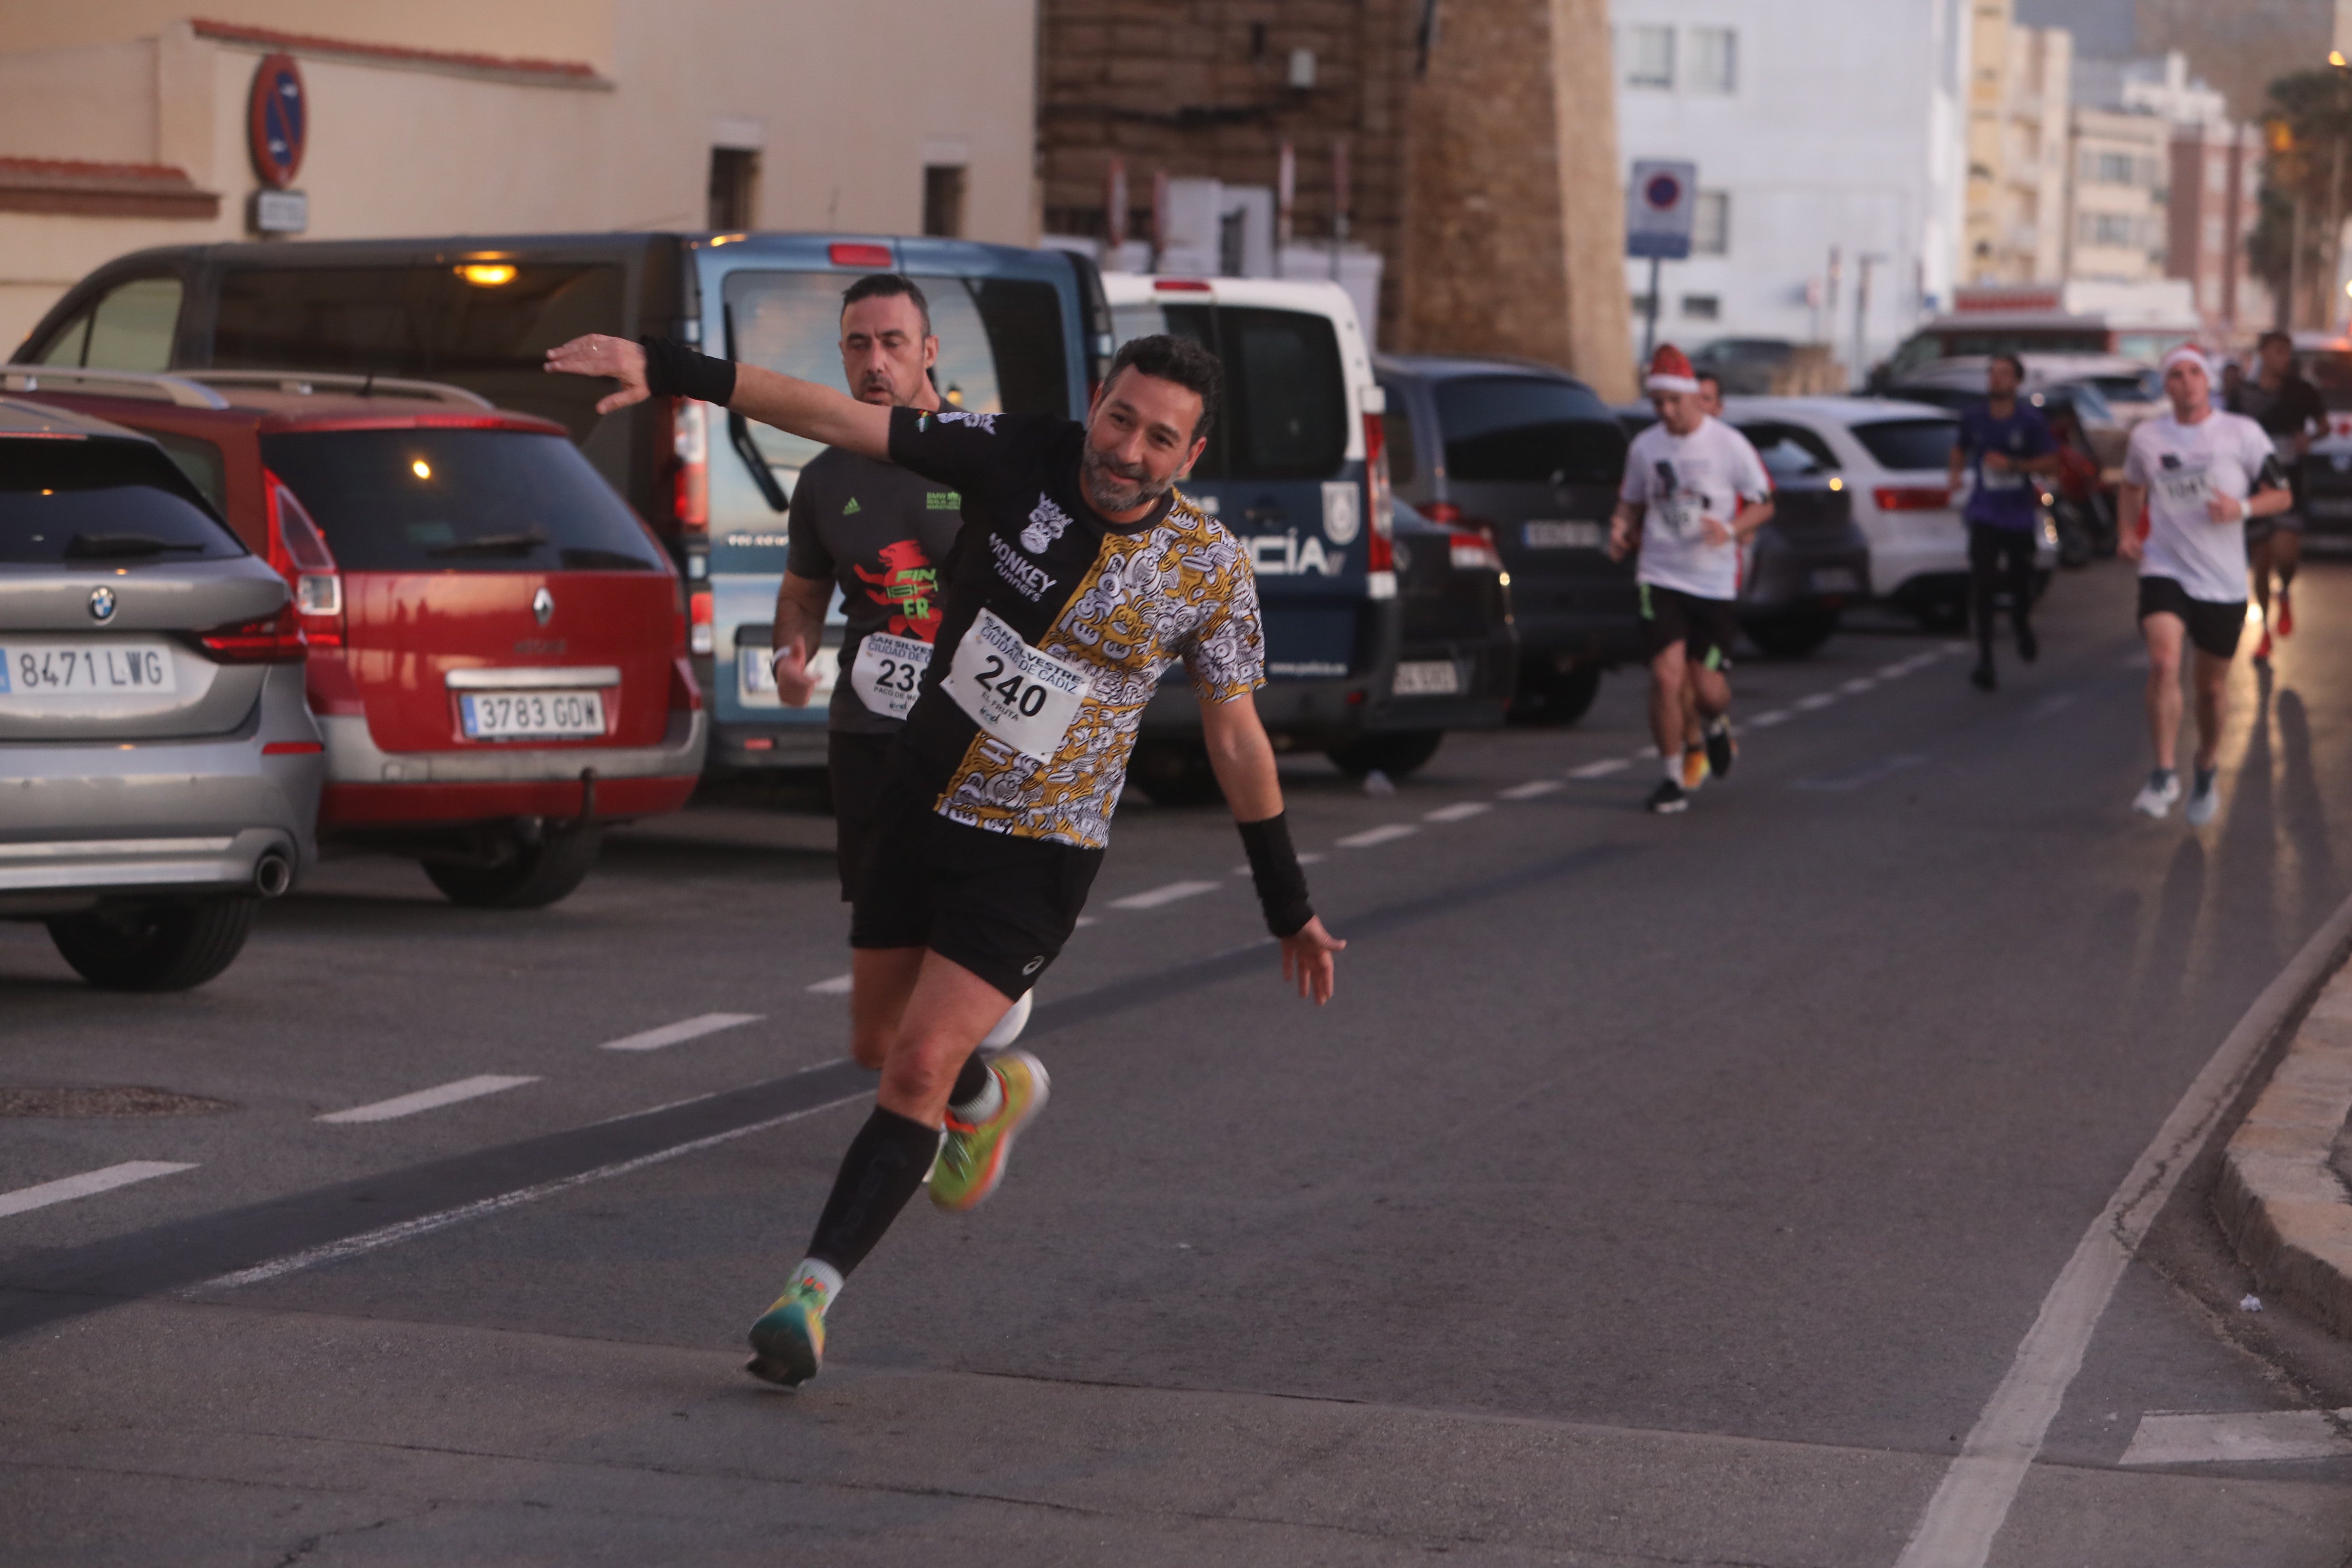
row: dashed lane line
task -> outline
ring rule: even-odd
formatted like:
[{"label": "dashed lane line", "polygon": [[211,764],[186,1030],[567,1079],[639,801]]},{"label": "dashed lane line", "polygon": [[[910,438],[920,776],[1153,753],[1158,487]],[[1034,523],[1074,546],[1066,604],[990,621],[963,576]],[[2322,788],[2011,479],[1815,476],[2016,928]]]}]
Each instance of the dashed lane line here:
[{"label": "dashed lane line", "polygon": [[1462,821],[1486,813],[1492,809],[1491,804],[1481,801],[1463,801],[1423,814],[1423,820],[1436,823],[1450,823]]},{"label": "dashed lane line", "polygon": [[1601,778],[1623,770],[1633,764],[1622,758],[1609,758],[1570,770],[1568,776],[1574,779],[1586,780]]},{"label": "dashed lane line", "polygon": [[1360,848],[1374,847],[1417,834],[1420,830],[1417,826],[1406,824],[1387,824],[1339,839],[1336,843],[1342,847]]},{"label": "dashed lane line", "polygon": [[1850,679],[1843,683],[1839,689],[1840,692],[1846,695],[1861,695],[1875,689],[1877,682],[1874,679],[1865,677]]},{"label": "dashed lane line", "polygon": [[1559,790],[1564,786],[1557,781],[1546,779],[1533,781],[1498,792],[1498,798],[1515,801],[1533,799]]},{"label": "dashed lane line", "polygon": [[762,1015],[714,1012],[603,1043],[599,1048],[611,1051],[637,1052],[655,1050],[761,1020]]},{"label": "dashed lane line", "polygon": [[1838,700],[1834,694],[1816,692],[1799,699],[1792,705],[1797,710],[1807,712],[1816,711],[1832,705]]},{"label": "dashed lane line", "polygon": [[1745,720],[1740,727],[1749,729],[1769,729],[1788,721],[1792,716],[1788,710],[1776,709],[1759,713]]},{"label": "dashed lane line", "polygon": [[[809,994],[830,995],[849,994],[853,989],[854,974],[845,973],[809,984],[805,989]],[[1080,922],[1085,923],[1083,916]]]},{"label": "dashed lane line", "polygon": [[1181,880],[1112,900],[1109,907],[1123,910],[1144,910],[1155,909],[1217,889],[1219,883],[1199,880]]},{"label": "dashed lane line", "polygon": [[0,1194],[0,1217],[5,1217],[96,1194],[147,1180],[197,1168],[192,1163],[148,1161],[120,1163]]},{"label": "dashed lane line", "polygon": [[369,1123],[394,1120],[490,1095],[541,1080],[534,1076],[478,1075],[436,1087],[317,1117],[318,1122],[336,1124]]}]

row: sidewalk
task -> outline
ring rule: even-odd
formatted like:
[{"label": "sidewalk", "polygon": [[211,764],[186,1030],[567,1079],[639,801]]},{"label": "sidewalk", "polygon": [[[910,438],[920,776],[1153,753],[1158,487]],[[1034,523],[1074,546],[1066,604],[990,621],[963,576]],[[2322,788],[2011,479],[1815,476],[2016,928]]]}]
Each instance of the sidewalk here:
[{"label": "sidewalk", "polygon": [[2286,1047],[2271,1079],[2228,1145],[2212,1205],[2221,1226],[2266,1295],[2284,1298],[2340,1335],[2352,1335],[2352,968],[2340,968],[2321,991]]}]

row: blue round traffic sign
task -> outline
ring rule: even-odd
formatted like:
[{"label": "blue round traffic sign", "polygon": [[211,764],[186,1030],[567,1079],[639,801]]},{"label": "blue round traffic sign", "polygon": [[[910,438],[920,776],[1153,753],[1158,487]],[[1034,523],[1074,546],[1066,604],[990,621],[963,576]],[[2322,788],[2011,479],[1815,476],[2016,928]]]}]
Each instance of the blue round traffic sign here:
[{"label": "blue round traffic sign", "polygon": [[250,92],[248,123],[249,152],[257,173],[268,187],[283,190],[292,186],[307,145],[307,103],[302,79],[296,60],[289,54],[278,53],[267,56],[257,68]]}]

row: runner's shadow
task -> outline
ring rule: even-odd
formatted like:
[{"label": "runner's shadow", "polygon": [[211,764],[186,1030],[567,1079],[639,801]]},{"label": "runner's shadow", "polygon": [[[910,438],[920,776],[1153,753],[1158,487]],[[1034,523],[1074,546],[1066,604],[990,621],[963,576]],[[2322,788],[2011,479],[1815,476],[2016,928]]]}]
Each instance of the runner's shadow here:
[{"label": "runner's shadow", "polygon": [[2245,748],[2226,798],[2227,813],[2214,844],[2214,864],[2238,872],[2223,881],[2223,897],[2229,906],[2221,916],[2233,922],[2252,919],[2275,944],[2283,910],[2276,891],[2274,874],[2278,810],[2272,737],[2273,674],[2258,665],[2254,668],[2256,695]]},{"label": "runner's shadow", "polygon": [[2279,808],[2287,838],[2294,847],[2300,916],[2315,922],[2335,905],[2338,887],[2325,807],[2315,773],[2309,717],[2302,695],[2293,689],[2280,692],[2275,706],[2283,777],[2279,784]]},{"label": "runner's shadow", "polygon": [[2173,1003],[2189,987],[2189,962],[2206,895],[2209,859],[2203,843],[2191,834],[2179,842],[2158,893],[2145,942],[2145,952],[2133,985],[2135,1016],[2152,1022],[2171,1013]]}]

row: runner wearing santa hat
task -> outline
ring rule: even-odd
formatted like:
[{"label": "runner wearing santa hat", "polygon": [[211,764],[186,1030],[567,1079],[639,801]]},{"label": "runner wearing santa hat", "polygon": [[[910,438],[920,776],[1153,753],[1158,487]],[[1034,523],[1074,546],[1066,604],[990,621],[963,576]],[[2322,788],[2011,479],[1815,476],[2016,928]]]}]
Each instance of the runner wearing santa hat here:
[{"label": "runner wearing santa hat", "polygon": [[1646,386],[1659,418],[1631,443],[1611,533],[1610,553],[1620,560],[1639,545],[1637,579],[1651,676],[1650,717],[1664,777],[1645,804],[1655,814],[1679,813],[1688,807],[1683,760],[1685,687],[1704,722],[1710,771],[1717,777],[1727,776],[1737,754],[1728,720],[1730,691],[1724,669],[1738,629],[1736,612],[1742,545],[1772,517],[1769,480],[1752,447],[1735,431],[1706,414],[1692,365],[1679,348],[1661,345],[1650,367]]},{"label": "runner wearing santa hat", "polygon": [[2182,708],[2179,677],[2184,641],[2195,647],[2193,681],[2198,733],[2194,780],[2185,816],[2192,826],[2210,822],[2217,809],[2216,776],[2226,680],[2245,620],[2248,574],[2245,521],[2284,512],[2292,503],[2270,437],[2255,421],[2212,406],[2210,369],[2200,352],[2184,345],[2165,355],[2161,368],[2170,410],[2135,427],[2126,449],[2118,516],[2147,519],[2145,533],[2127,529],[2119,542],[2119,552],[2140,563],[2138,615],[2151,665],[2145,700],[2158,763],[2132,805],[2149,817],[2164,817],[2182,794],[2175,765]]}]

